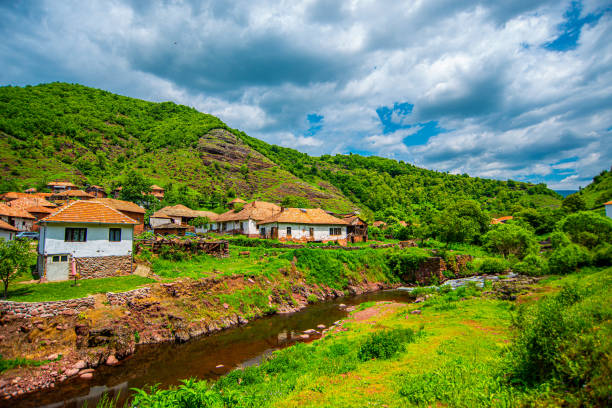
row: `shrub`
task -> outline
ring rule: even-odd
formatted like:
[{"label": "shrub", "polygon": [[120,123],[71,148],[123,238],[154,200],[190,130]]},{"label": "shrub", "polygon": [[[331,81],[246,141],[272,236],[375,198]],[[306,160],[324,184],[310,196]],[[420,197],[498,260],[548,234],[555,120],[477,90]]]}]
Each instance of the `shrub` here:
[{"label": "shrub", "polygon": [[595,265],[602,266],[608,266],[612,265],[612,245],[608,243],[602,243],[593,250],[593,261]]},{"label": "shrub", "polygon": [[612,242],[612,219],[596,213],[590,212],[579,212],[566,216],[559,224],[559,228],[567,234],[572,242],[585,246],[592,249],[598,242]]},{"label": "shrub", "polygon": [[567,274],[576,271],[581,266],[590,265],[591,257],[586,249],[575,244],[571,244],[566,246],[561,247],[554,250],[548,261],[550,272],[556,274]]},{"label": "shrub", "polygon": [[404,281],[409,282],[414,282],[416,278],[415,278],[414,273],[430,255],[428,252],[418,248],[413,248],[406,250],[401,250],[393,252],[388,258],[387,263],[390,269],[395,272],[396,275],[404,277]]},{"label": "shrub", "polygon": [[476,266],[478,273],[483,274],[500,274],[505,272],[509,269],[510,265],[508,261],[504,259],[500,258],[489,257],[481,260]]},{"label": "shrub", "polygon": [[548,271],[548,262],[543,258],[539,256],[535,255],[528,255],[522,261],[515,264],[512,268],[513,271],[519,274],[533,276],[540,276],[546,274]]},{"label": "shrub", "polygon": [[502,224],[487,232],[483,237],[483,241],[485,248],[492,251],[500,254],[504,256],[515,255],[518,259],[522,259],[528,255],[537,252],[538,245],[533,232],[514,224]]},{"label": "shrub", "polygon": [[550,236],[551,244],[553,248],[554,249],[555,249],[566,246],[571,244],[570,240],[566,234],[560,231],[554,231]]},{"label": "shrub", "polygon": [[415,332],[410,329],[394,329],[392,330],[386,330],[372,333],[366,341],[360,346],[358,353],[358,357],[361,361],[365,361],[373,359],[388,359],[404,349],[406,343],[414,342],[415,338]]}]

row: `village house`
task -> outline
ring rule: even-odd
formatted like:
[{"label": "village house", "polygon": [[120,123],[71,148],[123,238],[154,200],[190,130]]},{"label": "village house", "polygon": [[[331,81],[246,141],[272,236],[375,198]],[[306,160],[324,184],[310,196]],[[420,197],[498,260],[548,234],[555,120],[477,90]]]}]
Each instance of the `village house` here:
[{"label": "village house", "polygon": [[85,191],[76,189],[66,190],[61,192],[55,193],[49,198],[55,202],[64,204],[71,200],[90,200],[94,198],[94,197]]},{"label": "village house", "polygon": [[16,192],[5,192],[7,193],[0,194],[0,201],[8,203],[9,202],[22,198],[31,198],[32,194]]},{"label": "village house", "polygon": [[107,195],[103,187],[96,185],[89,185],[84,191],[96,198],[105,198],[108,196]]},{"label": "village house", "polygon": [[502,216],[504,217],[494,218],[491,221],[491,225],[504,224],[508,221],[513,219],[513,217],[511,216]]},{"label": "village house", "polygon": [[377,228],[385,229],[387,225],[384,221],[374,221],[372,225]]},{"label": "village house", "polygon": [[347,221],[333,216],[319,208],[315,209],[291,208],[282,208],[280,212],[270,217],[258,222],[259,231],[259,235],[264,238],[277,239],[283,241],[309,241],[320,242],[337,241],[346,243],[347,237]]},{"label": "village house", "polygon": [[[7,203],[11,208],[24,210],[35,218],[36,221],[41,219],[56,211],[57,211],[57,206],[43,198],[36,196],[32,196],[27,198],[20,198]],[[39,225],[34,222],[30,230],[31,231],[38,231]]]},{"label": "village house", "polygon": [[122,190],[122,188],[120,185],[112,190],[110,195],[114,198],[117,199],[119,198]]},{"label": "village house", "polygon": [[74,201],[39,221],[40,231],[37,270],[40,278],[50,281],[67,280],[72,269],[79,274],[81,279],[125,275],[132,273],[132,249],[134,226],[138,223],[114,208],[97,201]]},{"label": "village house", "polygon": [[[170,233],[174,234],[176,232],[168,232],[177,226],[182,226],[197,232],[207,232],[212,229],[216,229],[216,224],[217,214],[209,211],[201,211],[193,210],[183,205],[179,204],[174,206],[168,206],[161,209],[151,215],[149,222],[155,233],[159,233],[163,235]],[[199,227],[191,227],[190,222],[199,217],[207,217],[211,222],[208,227],[203,226]],[[184,235],[184,231],[177,231]]]},{"label": "village house", "polygon": [[144,217],[146,210],[142,207],[134,203],[127,201],[110,198],[98,198],[94,200],[104,204],[119,211],[139,223],[134,226],[134,234],[141,234],[144,230]]},{"label": "village house", "polygon": [[35,194],[37,191],[37,189],[35,188],[30,188],[23,191],[27,194]]},{"label": "village house", "polygon": [[281,207],[271,203],[260,201],[254,201],[247,203],[239,210],[231,210],[222,214],[217,217],[217,230],[219,233],[232,234],[241,234],[250,237],[259,237],[259,230],[257,226],[258,222],[272,217],[281,212]]},{"label": "village house", "polygon": [[18,229],[12,226],[4,221],[0,219],[0,240],[3,239],[6,241],[10,241],[14,239],[18,231]]},{"label": "village house", "polygon": [[228,203],[228,208],[233,209],[235,209],[240,206],[246,204],[246,201],[243,200],[237,197]]},{"label": "village house", "polygon": [[68,190],[77,190],[78,186],[70,182],[55,181],[53,182],[49,182],[46,187],[50,189],[53,193],[59,193]]},{"label": "village house", "polygon": [[152,185],[151,188],[151,195],[152,195],[159,200],[163,200],[165,194],[165,190],[161,187],[156,185]]},{"label": "village house", "polygon": [[347,224],[347,240],[352,243],[359,242],[367,242],[368,238],[368,224],[356,214],[349,214],[341,217]]},{"label": "village house", "polygon": [[607,201],[609,202],[604,203],[605,209],[605,213],[607,217],[612,218],[612,201]]},{"label": "village house", "polygon": [[1,220],[20,231],[32,231],[34,225],[35,217],[26,211],[22,209],[18,208],[14,208],[4,204],[0,204],[0,220]]}]

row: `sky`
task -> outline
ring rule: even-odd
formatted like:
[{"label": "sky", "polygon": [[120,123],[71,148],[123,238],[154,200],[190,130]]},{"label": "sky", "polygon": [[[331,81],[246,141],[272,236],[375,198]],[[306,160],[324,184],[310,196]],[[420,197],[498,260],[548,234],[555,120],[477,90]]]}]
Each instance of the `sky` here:
[{"label": "sky", "polygon": [[481,0],[349,1],[316,0],[302,1],[154,1],[120,0],[90,1],[0,0],[0,85],[31,85],[56,81],[78,83],[145,100],[177,102],[220,117],[227,124],[257,138],[314,155],[348,153],[383,156],[450,173],[467,173],[473,176],[547,183],[553,189],[574,189],[588,184],[597,173],[612,166],[612,1]]}]

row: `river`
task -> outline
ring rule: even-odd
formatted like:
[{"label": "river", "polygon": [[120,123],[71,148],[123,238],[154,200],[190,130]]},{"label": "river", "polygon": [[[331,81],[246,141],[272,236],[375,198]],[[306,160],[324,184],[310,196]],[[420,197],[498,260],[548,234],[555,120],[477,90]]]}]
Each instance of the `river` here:
[{"label": "river", "polygon": [[[296,313],[285,315],[278,314],[255,320],[246,325],[229,329],[212,335],[190,340],[185,344],[167,343],[138,346],[135,353],[115,367],[101,366],[95,372],[92,380],[72,379],[59,384],[54,388],[24,395],[15,399],[0,402],[0,406],[19,407],[61,407],[80,408],[86,405],[91,408],[95,406],[104,393],[114,396],[119,394],[121,407],[132,388],[141,388],[156,384],[163,388],[179,384],[181,380],[193,377],[200,379],[214,380],[234,369],[258,363],[264,357],[276,350],[287,347],[300,340],[299,336],[305,330],[315,328],[320,324],[330,327],[335,321],[347,317],[347,312],[339,307],[339,304],[355,305],[368,301],[391,301],[408,302],[411,296],[407,291],[391,290],[368,294],[341,298],[312,305]],[[320,336],[312,336],[308,341],[314,340]]]}]

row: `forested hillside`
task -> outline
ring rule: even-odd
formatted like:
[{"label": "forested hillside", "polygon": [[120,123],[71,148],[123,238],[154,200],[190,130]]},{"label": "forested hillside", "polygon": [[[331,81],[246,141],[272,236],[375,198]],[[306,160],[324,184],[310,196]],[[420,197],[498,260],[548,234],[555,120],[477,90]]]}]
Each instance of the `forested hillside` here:
[{"label": "forested hillside", "polygon": [[602,207],[604,203],[612,200],[612,171],[604,170],[601,173],[593,178],[593,182],[575,194],[580,195],[583,199],[587,208],[590,209],[598,208]]},{"label": "forested hillside", "polygon": [[215,207],[230,193],[248,199],[256,198],[279,202],[286,197],[303,197],[302,202],[336,211],[360,209],[369,216],[394,216],[407,219],[432,209],[439,209],[460,198],[477,199],[490,214],[503,214],[518,207],[558,206],[561,197],[544,186],[511,181],[499,181],[432,171],[386,158],[344,155],[313,157],[295,150],[268,144],[229,127],[217,118],[171,102],[152,103],[78,85],[54,83],[29,87],[0,87],[0,163],[6,175],[1,190],[40,186],[49,180],[64,179],[81,184],[101,184],[108,188],[120,183],[124,174],[133,169],[157,184],[186,191],[197,198],[189,204],[200,207]]}]

